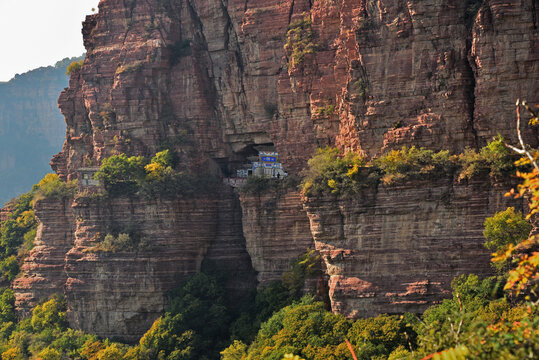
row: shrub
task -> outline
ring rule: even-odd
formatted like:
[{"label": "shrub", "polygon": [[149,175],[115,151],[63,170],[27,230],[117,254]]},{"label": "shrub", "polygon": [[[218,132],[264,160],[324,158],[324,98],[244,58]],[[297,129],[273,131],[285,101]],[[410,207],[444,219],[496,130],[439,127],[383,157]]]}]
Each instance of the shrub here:
[{"label": "shrub", "polygon": [[[499,212],[492,217],[487,218],[484,223],[485,229],[483,233],[486,240],[485,247],[497,253],[504,253],[508,246],[515,245],[528,238],[532,227],[524,218],[521,212],[516,212],[512,206],[503,211]],[[492,263],[493,267],[500,272],[502,272],[507,269],[511,259],[506,259],[495,257]]]},{"label": "shrub", "polygon": [[324,193],[341,194],[353,193],[364,187],[369,185],[375,177],[366,176],[359,170],[366,165],[365,160],[358,154],[350,152],[343,156],[338,149],[329,147],[322,149],[318,149],[316,155],[308,161],[308,168],[303,172],[304,178],[302,185],[304,193],[308,196],[319,195]]},{"label": "shrub", "polygon": [[113,234],[108,234],[104,237],[103,241],[96,245],[89,250],[93,251],[110,252],[115,252],[133,249],[135,245],[134,241],[132,240],[130,235],[125,233],[121,233],[116,236],[112,235]]},{"label": "shrub", "polygon": [[70,64],[68,66],[66,70],[66,75],[70,75],[73,71],[74,72],[80,71],[84,62],[84,60],[79,60],[81,61],[74,61]]},{"label": "shrub", "polygon": [[68,183],[62,181],[57,174],[48,173],[37,185],[34,200],[45,199],[60,199],[73,198],[77,190],[77,181],[75,180],[67,182]]},{"label": "shrub", "polygon": [[333,115],[335,110],[335,106],[331,104],[324,107],[318,108],[316,111],[316,115],[320,116],[329,117]]},{"label": "shrub", "polygon": [[16,322],[17,316],[15,310],[15,299],[14,290],[7,288],[3,288],[5,289],[0,289],[1,292],[0,297],[0,323],[3,324],[11,322]]},{"label": "shrub", "polygon": [[147,196],[152,197],[157,195],[166,196],[174,196],[178,194],[187,195],[191,195],[198,188],[204,185],[200,180],[195,178],[190,172],[173,170],[178,161],[177,156],[169,150],[163,150],[155,155],[149,164],[145,166],[146,177],[141,184],[141,193]]},{"label": "shrub", "polygon": [[361,77],[359,79],[352,82],[349,87],[349,91],[353,93],[355,93],[364,98],[367,94],[368,85],[368,81]]},{"label": "shrub", "polygon": [[[415,317],[411,314],[406,314],[403,316],[383,314],[373,318],[357,319],[353,324],[347,334],[347,337],[351,343],[359,345],[357,353],[364,358],[372,358],[382,356],[386,357],[396,348],[408,347],[410,344],[415,346],[416,334],[411,324],[415,322]],[[364,344],[368,344],[368,346],[360,346]]]},{"label": "shrub", "polygon": [[475,150],[467,149],[460,155],[455,157],[461,166],[461,170],[459,176],[459,180],[468,179],[478,176],[482,174],[487,174],[496,179],[501,179],[502,177],[515,170],[514,159],[510,152],[504,144],[505,141],[503,137],[497,136],[477,153]]},{"label": "shrub", "polygon": [[2,353],[2,360],[23,360],[26,358],[25,357],[22,352],[19,348],[9,348],[8,350]]},{"label": "shrub", "polygon": [[191,359],[196,360],[216,356],[223,347],[227,335],[228,315],[224,302],[224,291],[215,279],[202,273],[197,273],[186,282],[182,287],[171,293],[172,298],[171,303],[167,311],[162,317],[155,321],[151,328],[141,339],[138,346],[129,352],[127,357],[134,359]]},{"label": "shrub", "polygon": [[53,348],[48,347],[44,349],[38,355],[41,360],[60,360],[61,358],[61,353],[57,350]]},{"label": "shrub", "polygon": [[299,256],[292,264],[292,268],[283,274],[282,281],[283,286],[289,291],[292,296],[299,296],[300,293],[304,285],[306,279],[315,275],[321,274],[321,266],[320,257],[314,249],[308,252]]},{"label": "shrub", "polygon": [[131,194],[137,191],[140,183],[145,175],[144,167],[145,161],[143,157],[139,156],[133,156],[128,158],[124,153],[119,155],[114,155],[104,160],[103,161],[100,170],[93,176],[103,184],[108,193],[112,195]]},{"label": "shrub", "polygon": [[485,230],[484,230],[483,234],[487,241],[485,245],[487,248],[496,252],[504,248],[510,244],[516,244],[527,238],[532,228],[532,226],[524,218],[521,212],[515,212],[514,207],[510,207],[505,210],[497,213],[492,217],[487,218],[484,223]]},{"label": "shrub", "polygon": [[385,184],[393,184],[412,179],[425,179],[442,177],[451,174],[455,167],[453,162],[450,159],[449,151],[442,151],[436,152],[423,148],[417,148],[414,146],[409,149],[405,146],[398,150],[392,150],[374,161],[375,165],[384,172],[382,179]]},{"label": "shrub", "polygon": [[122,65],[117,68],[115,73],[118,75],[120,74],[136,72],[140,70],[143,66],[143,62],[141,61],[136,61],[134,62],[126,65]]},{"label": "shrub", "polygon": [[59,295],[55,295],[49,300],[35,307],[32,313],[31,321],[30,321],[33,331],[39,332],[49,328],[60,330],[62,331],[67,329],[66,308],[65,300]]},{"label": "shrub", "polygon": [[115,122],[116,120],[116,113],[110,103],[105,103],[107,104],[104,104],[99,114],[100,119],[106,124],[111,124]]},{"label": "shrub", "polygon": [[461,167],[458,178],[459,181],[465,179],[470,179],[488,171],[488,166],[485,160],[481,157],[479,153],[472,149],[466,148],[462,154],[455,156],[455,158],[459,163]]},{"label": "shrub", "polygon": [[234,340],[234,342],[228,347],[225,350],[221,351],[221,360],[242,360],[247,354],[247,345],[240,341]]},{"label": "shrub", "polygon": [[489,166],[490,172],[490,177],[499,178],[515,170],[514,157],[505,145],[505,140],[502,136],[498,135],[484,147],[480,151],[480,155],[486,161]]},{"label": "shrub", "polygon": [[282,359],[286,354],[293,353],[307,359],[319,360],[326,359],[345,359],[349,353],[344,341],[350,327],[351,322],[342,316],[326,311],[324,304],[314,301],[312,297],[303,297],[300,302],[288,306],[278,311],[266,322],[262,326],[254,342],[250,345],[246,359]]},{"label": "shrub", "polygon": [[284,49],[290,56],[292,60],[291,65],[293,66],[303,62],[306,54],[313,54],[316,50],[316,46],[313,42],[313,34],[310,17],[306,14],[303,14],[303,17],[291,23],[288,28],[287,39]]},{"label": "shrub", "polygon": [[419,344],[426,354],[456,346],[466,339],[474,330],[477,322],[483,317],[492,316],[489,312],[489,302],[502,296],[501,287],[497,278],[489,278],[482,280],[475,275],[463,275],[454,279],[452,283],[453,293],[453,298],[444,300],[440,305],[434,306],[426,310],[422,317],[422,321],[415,324],[415,329],[418,334]]},{"label": "shrub", "polygon": [[180,171],[175,169],[178,159],[176,155],[169,150],[164,150],[155,154],[150,163],[141,156],[128,157],[124,154],[112,156],[104,160],[100,169],[94,176],[104,185],[105,189],[109,195],[130,195],[137,194],[152,198],[159,196],[170,196],[174,197],[180,195],[189,196],[198,190],[203,191],[212,188],[215,184],[215,177],[194,176],[189,170]]},{"label": "shrub", "polygon": [[2,274],[2,278],[10,282],[14,280],[19,272],[20,269],[17,260],[16,256],[12,255],[12,256],[7,257],[0,261],[0,273]]},{"label": "shrub", "polygon": [[298,256],[296,260],[292,262],[291,269],[282,274],[281,281],[275,281],[259,288],[253,298],[249,297],[246,302],[239,307],[243,310],[237,317],[230,327],[231,331],[231,338],[249,342],[253,340],[261,324],[272,316],[272,314],[300,299],[301,295],[306,279],[318,276],[321,269],[321,263],[318,255],[312,250]]}]

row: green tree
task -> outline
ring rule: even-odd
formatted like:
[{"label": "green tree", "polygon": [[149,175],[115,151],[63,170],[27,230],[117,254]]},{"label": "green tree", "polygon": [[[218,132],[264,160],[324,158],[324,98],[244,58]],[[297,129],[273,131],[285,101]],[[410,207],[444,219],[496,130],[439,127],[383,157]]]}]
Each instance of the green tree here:
[{"label": "green tree", "polygon": [[452,283],[453,293],[453,298],[444,300],[440,305],[434,306],[426,310],[419,323],[415,327],[418,337],[419,344],[425,355],[459,345],[472,333],[481,317],[487,315],[490,302],[499,298],[503,295],[501,285],[498,279],[493,277],[481,280],[475,275],[463,275],[454,279]]},{"label": "green tree", "polygon": [[75,194],[77,190],[77,181],[75,180],[67,182],[62,181],[57,174],[49,173],[37,184],[35,192],[34,200],[43,198],[50,199],[61,199],[72,198]]},{"label": "green tree", "polygon": [[277,311],[267,322],[262,325],[254,342],[250,345],[246,359],[257,359],[280,360],[287,354],[293,353],[305,358],[314,360],[351,359],[351,356],[344,342],[347,333],[352,323],[343,316],[326,311],[324,304],[317,302],[311,297],[304,297],[301,301]]},{"label": "green tree", "polygon": [[485,245],[489,250],[498,251],[510,244],[516,244],[528,238],[532,227],[524,218],[521,212],[516,212],[513,207],[510,207],[505,210],[497,213],[492,217],[487,218],[484,223],[485,230],[484,230],[483,234],[486,239]]},{"label": "green tree", "polygon": [[213,359],[218,357],[219,350],[223,348],[228,337],[228,330],[229,320],[227,310],[224,303],[224,292],[215,279],[202,273],[197,273],[192,277],[180,288],[172,294],[171,304],[166,313],[153,324],[151,329],[142,337],[137,347],[128,353],[128,356],[134,359],[198,359]]},{"label": "green tree", "polygon": [[34,331],[38,332],[47,329],[56,329],[62,331],[67,330],[67,323],[65,310],[66,306],[64,299],[60,295],[55,295],[49,300],[40,305],[37,305],[32,312],[31,325]]},{"label": "green tree", "polygon": [[241,360],[245,358],[247,354],[247,345],[240,341],[236,340],[234,340],[234,342],[228,347],[225,350],[221,351],[221,360]]},{"label": "green tree", "polygon": [[128,158],[124,153],[119,155],[114,155],[104,160],[103,161],[100,170],[95,174],[95,178],[101,182],[109,193],[114,195],[127,194],[131,194],[137,191],[140,183],[145,178],[145,170],[144,172],[145,161],[143,157],[139,156],[133,156]]},{"label": "green tree", "polygon": [[66,71],[66,75],[70,75],[72,72],[76,72],[81,70],[84,60],[79,60],[81,61],[74,61],[68,65]]}]

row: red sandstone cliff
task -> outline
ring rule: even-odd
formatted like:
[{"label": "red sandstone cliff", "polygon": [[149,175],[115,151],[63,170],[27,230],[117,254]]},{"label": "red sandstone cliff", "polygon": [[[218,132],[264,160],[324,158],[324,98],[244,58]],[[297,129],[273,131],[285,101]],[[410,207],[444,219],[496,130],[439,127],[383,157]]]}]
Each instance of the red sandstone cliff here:
[{"label": "red sandstone cliff", "polygon": [[466,183],[416,181],[400,186],[371,188],[364,191],[357,199],[339,199],[334,196],[308,200],[305,205],[310,221],[316,249],[320,252],[329,276],[329,296],[334,310],[349,316],[373,316],[383,313],[423,312],[429,305],[439,302],[451,294],[451,281],[457,275],[471,273],[485,275],[491,273],[490,252],[484,248],[483,223],[485,218],[508,206],[522,207],[522,202],[509,201],[504,197],[505,189],[498,186],[490,186],[488,179]]},{"label": "red sandstone cliff", "polygon": [[[535,1],[521,0],[490,0],[476,6],[477,1],[401,0],[230,0],[226,2],[206,0],[101,0],[98,14],[87,17],[82,29],[87,53],[82,69],[72,74],[69,87],[60,95],[59,104],[67,125],[67,137],[62,151],[51,160],[54,170],[64,178],[74,178],[79,167],[96,164],[115,152],[150,156],[165,145],[177,151],[183,164],[198,172],[226,173],[252,155],[254,145],[274,144],[288,172],[297,175],[316,148],[330,144],[373,156],[388,148],[411,144],[455,151],[481,145],[498,132],[510,139],[514,138],[513,104],[517,97],[538,103],[539,56]],[[229,190],[220,190],[221,197],[198,196],[191,200],[123,199],[106,204],[79,199],[72,204],[38,204],[39,242],[24,266],[25,274],[16,284],[19,307],[24,308],[53,291],[65,291],[72,325],[103,335],[135,339],[164,307],[164,293],[173,286],[175,277],[183,278],[197,270],[204,257],[217,259],[225,272],[235,271],[241,282],[226,284],[237,291],[254,284],[251,262],[261,282],[276,278],[302,249],[312,247],[311,234],[330,274],[330,296],[334,310],[354,316],[387,311],[420,310],[445,295],[451,277],[464,271],[489,272],[487,253],[480,248],[482,219],[503,206],[497,190],[455,185],[447,203],[439,196],[449,186],[427,183],[380,190],[373,195],[351,200],[329,198],[307,203],[302,211],[297,195],[290,193],[278,198],[274,193],[239,198]],[[155,250],[103,255],[84,252],[97,232],[104,232],[111,221],[133,227],[153,241]],[[287,36],[289,29],[300,33],[299,41]],[[536,134],[527,133],[528,142],[537,143]]]}]

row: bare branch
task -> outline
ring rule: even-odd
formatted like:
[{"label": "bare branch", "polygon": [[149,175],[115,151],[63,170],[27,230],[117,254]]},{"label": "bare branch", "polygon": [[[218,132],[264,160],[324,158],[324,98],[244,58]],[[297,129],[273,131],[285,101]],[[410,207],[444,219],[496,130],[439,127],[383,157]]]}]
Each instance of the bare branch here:
[{"label": "bare branch", "polygon": [[525,102],[520,102],[519,98],[516,103],[517,121],[517,133],[519,142],[521,146],[520,149],[510,145],[506,144],[509,148],[518,153],[526,156],[531,162],[535,169],[539,171],[539,167],[536,161],[533,156],[526,148],[526,146],[523,140],[522,135],[520,128],[521,119],[520,110],[520,105],[526,106]]}]

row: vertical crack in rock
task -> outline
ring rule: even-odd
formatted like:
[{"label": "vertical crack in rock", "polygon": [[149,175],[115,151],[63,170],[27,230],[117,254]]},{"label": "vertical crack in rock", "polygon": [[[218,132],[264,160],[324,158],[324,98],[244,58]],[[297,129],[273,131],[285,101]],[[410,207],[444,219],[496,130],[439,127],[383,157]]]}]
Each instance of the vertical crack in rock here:
[{"label": "vertical crack in rock", "polygon": [[295,0],[292,0],[290,6],[288,17],[288,25],[290,25],[292,21],[292,17],[294,13],[294,10]]},{"label": "vertical crack in rock", "polygon": [[537,29],[537,19],[536,4],[536,0],[531,0],[531,4],[532,20],[534,29]]},{"label": "vertical crack in rock", "polygon": [[477,150],[480,146],[477,130],[475,128],[475,100],[476,76],[473,64],[475,65],[471,52],[471,39],[466,39],[466,57],[465,61],[466,69],[470,78],[470,83],[467,89],[466,89],[468,97],[469,105],[469,124],[470,130],[474,138],[474,145]]},{"label": "vertical crack in rock", "polygon": [[[475,93],[476,89],[476,75],[477,65],[472,54],[472,43],[474,35],[474,25],[483,6],[484,6],[484,0],[477,2],[477,0],[468,1],[467,11],[472,11],[472,13],[466,13],[464,17],[468,16],[467,27],[465,56],[465,70],[470,80],[470,83],[466,89],[469,107],[469,128],[472,134],[475,148],[478,149],[481,145],[477,130],[475,127],[475,107],[476,97]],[[471,4],[477,7],[470,10]]]}]

